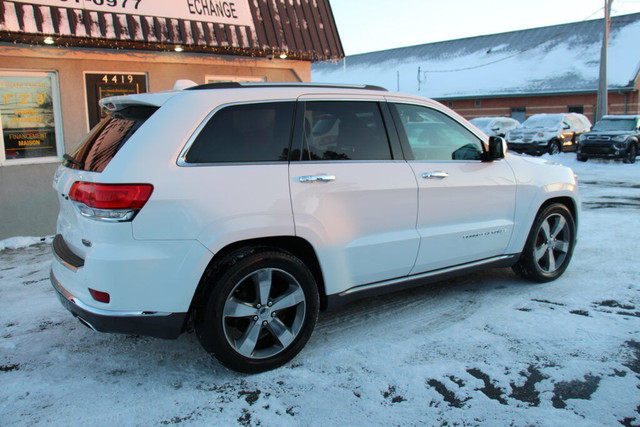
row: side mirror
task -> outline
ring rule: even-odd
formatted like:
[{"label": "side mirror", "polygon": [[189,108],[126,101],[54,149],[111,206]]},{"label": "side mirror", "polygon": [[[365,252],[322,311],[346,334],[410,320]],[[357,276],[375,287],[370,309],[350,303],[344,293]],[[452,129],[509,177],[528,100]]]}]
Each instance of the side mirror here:
[{"label": "side mirror", "polygon": [[490,162],[499,159],[505,158],[507,150],[507,144],[504,138],[495,136],[489,137],[489,144],[488,151],[483,154],[483,161]]}]

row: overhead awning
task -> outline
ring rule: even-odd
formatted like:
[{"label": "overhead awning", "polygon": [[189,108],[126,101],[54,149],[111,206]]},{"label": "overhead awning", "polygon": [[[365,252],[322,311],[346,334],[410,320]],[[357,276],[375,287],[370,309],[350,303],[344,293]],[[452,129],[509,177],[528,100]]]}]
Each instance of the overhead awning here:
[{"label": "overhead awning", "polygon": [[36,44],[42,44],[45,37],[50,36],[57,46],[136,49],[169,51],[178,46],[186,51],[259,57],[286,55],[287,58],[313,61],[341,59],[344,53],[328,0],[106,0],[0,0],[0,41]]}]

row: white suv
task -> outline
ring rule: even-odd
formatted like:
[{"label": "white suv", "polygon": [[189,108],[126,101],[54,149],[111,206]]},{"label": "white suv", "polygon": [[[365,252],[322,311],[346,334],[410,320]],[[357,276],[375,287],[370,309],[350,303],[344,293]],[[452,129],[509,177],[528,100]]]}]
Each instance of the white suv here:
[{"label": "white suv", "polygon": [[51,279],[66,308],[94,330],[174,338],[192,325],[203,347],[230,368],[250,373],[276,368],[294,357],[308,341],[320,310],[363,296],[384,293],[490,267],[511,267],[523,277],[536,281],[554,280],[566,270],[574,248],[579,204],[576,179],[571,169],[539,159],[505,155],[506,145],[501,138],[488,139],[460,116],[436,102],[422,98],[390,93],[380,88],[289,84],[209,84],[178,91],[107,98],[101,104],[112,113],[95,127],[55,173],[54,184],[60,203]]}]

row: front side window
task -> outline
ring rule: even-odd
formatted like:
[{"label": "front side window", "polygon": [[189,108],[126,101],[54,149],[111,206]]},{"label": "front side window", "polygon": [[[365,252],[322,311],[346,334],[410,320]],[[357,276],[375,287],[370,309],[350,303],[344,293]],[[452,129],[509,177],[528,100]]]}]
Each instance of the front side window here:
[{"label": "front side window", "polygon": [[408,159],[434,161],[457,160],[480,160],[483,152],[481,140],[455,120],[443,113],[427,107],[405,104],[395,104],[397,115],[401,124],[401,134],[403,130],[406,139],[405,148],[405,155]]},{"label": "front side window", "polygon": [[303,147],[301,159],[314,161],[323,160],[333,161],[338,160],[391,160],[391,154],[389,141],[378,102],[350,101],[305,101]]},{"label": "front side window", "polygon": [[213,115],[202,129],[185,155],[186,163],[198,164],[252,162],[272,162],[287,161],[295,106],[293,102],[271,102],[242,105],[234,105],[222,108]]},{"label": "front side window", "polygon": [[0,71],[0,130],[1,136],[0,163],[10,163],[51,157],[56,158],[61,155],[62,137],[56,74],[45,72],[28,72]]}]

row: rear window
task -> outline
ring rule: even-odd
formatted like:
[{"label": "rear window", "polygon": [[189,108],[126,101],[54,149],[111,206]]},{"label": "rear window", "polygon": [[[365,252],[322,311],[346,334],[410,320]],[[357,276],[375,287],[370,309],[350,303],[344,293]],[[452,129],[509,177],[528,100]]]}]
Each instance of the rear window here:
[{"label": "rear window", "polygon": [[150,116],[156,111],[158,107],[128,107],[128,108],[112,113],[93,128],[82,143],[69,155],[65,155],[65,166],[74,169],[98,172],[102,172],[119,151]]}]

